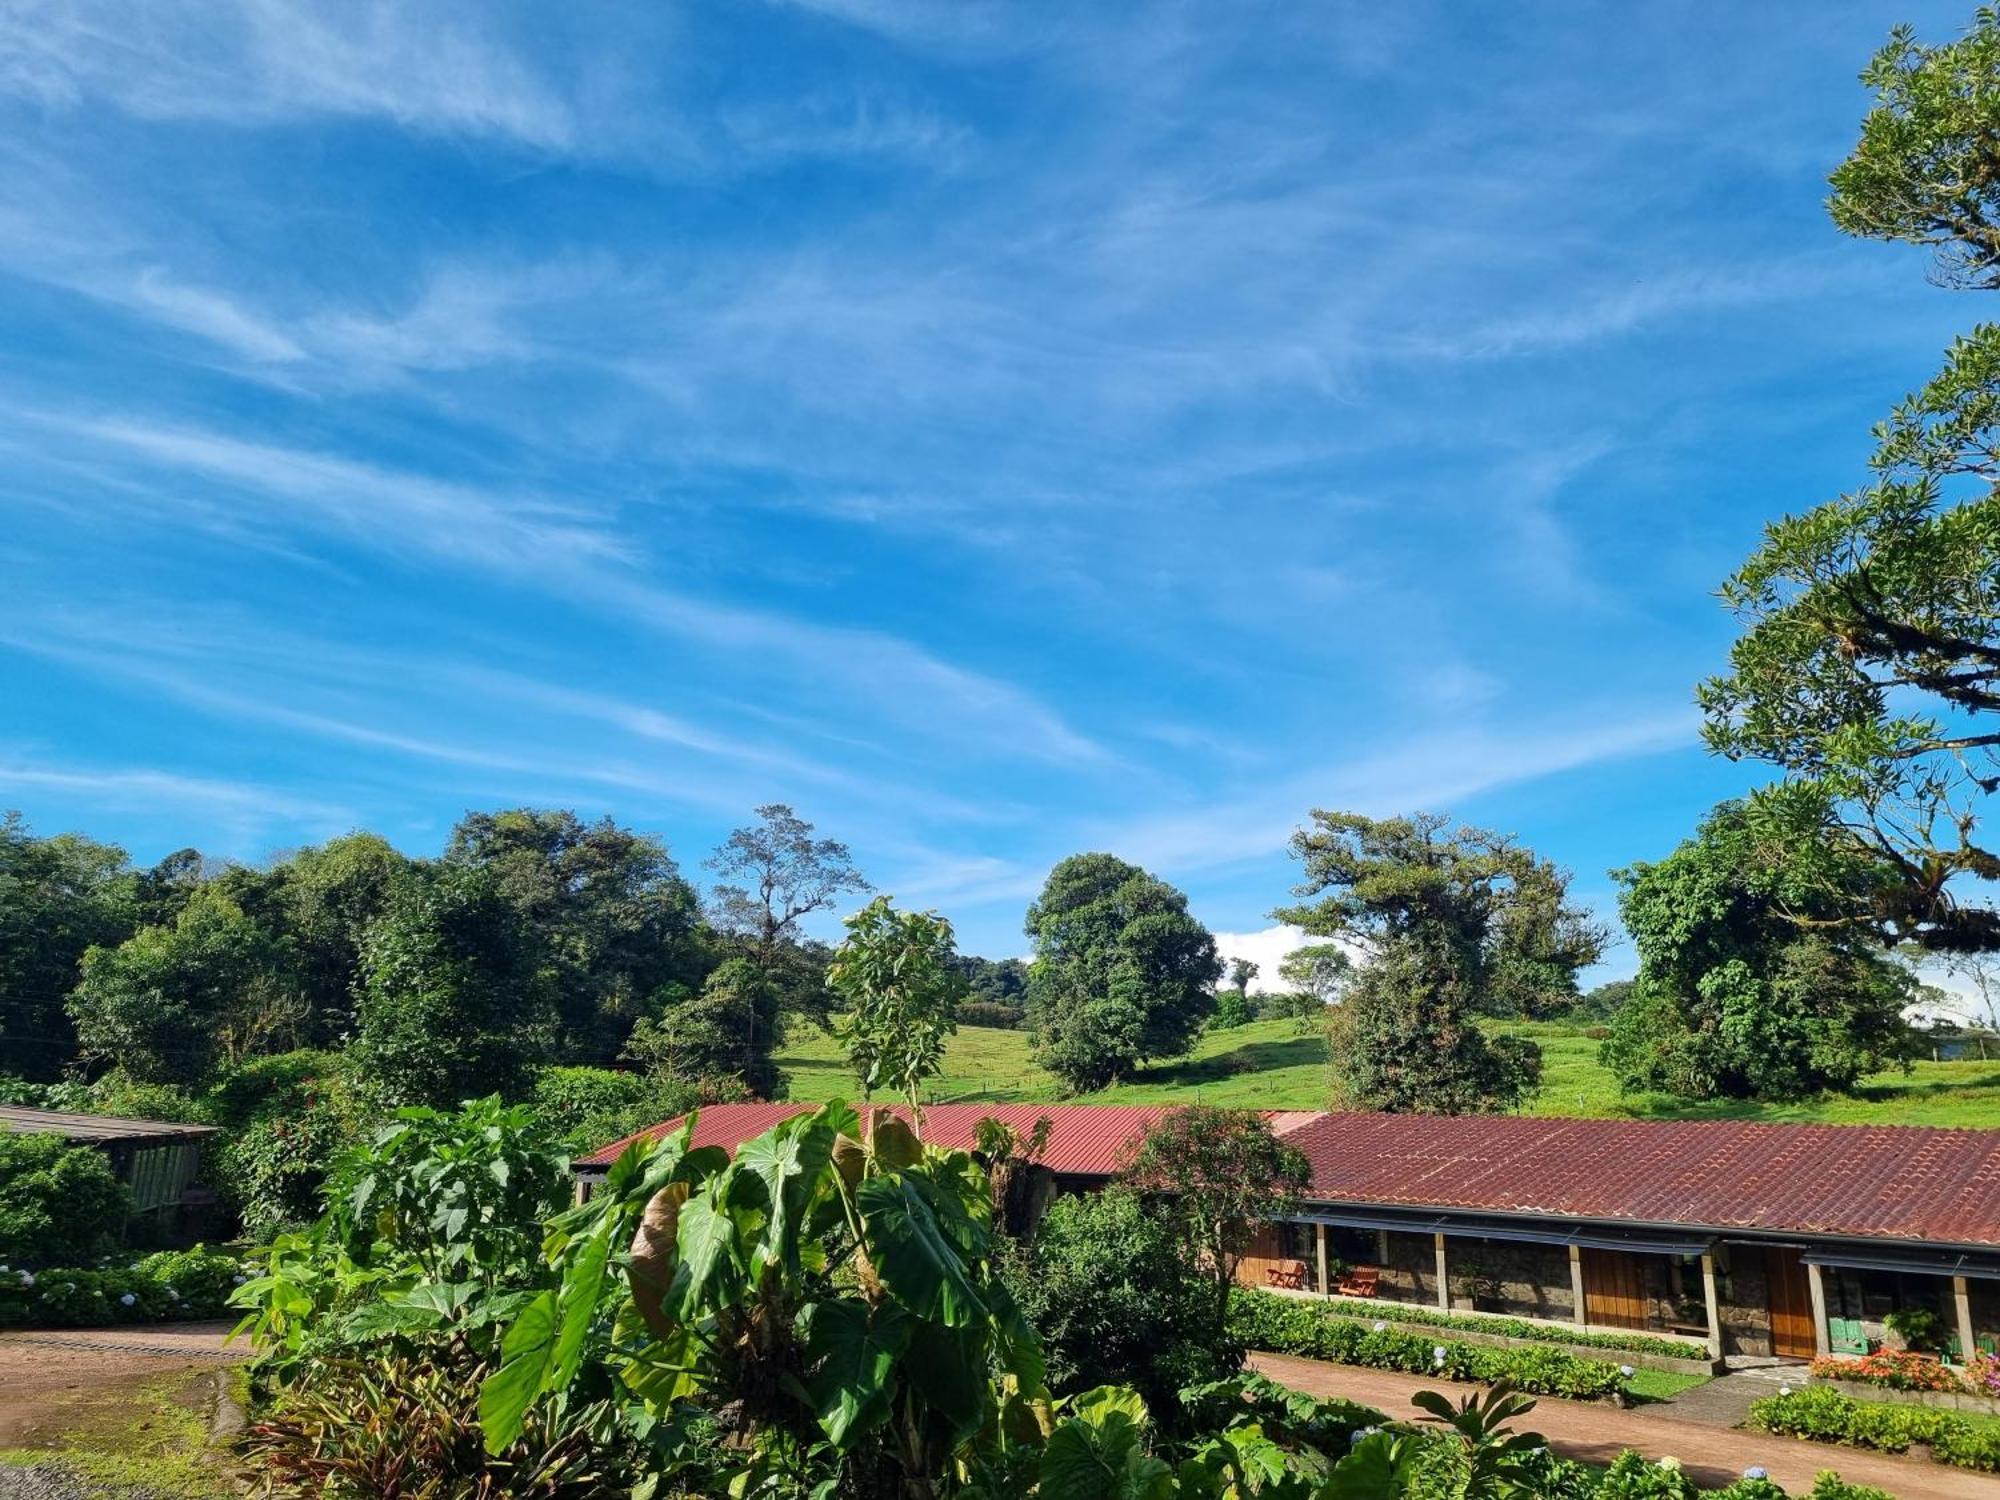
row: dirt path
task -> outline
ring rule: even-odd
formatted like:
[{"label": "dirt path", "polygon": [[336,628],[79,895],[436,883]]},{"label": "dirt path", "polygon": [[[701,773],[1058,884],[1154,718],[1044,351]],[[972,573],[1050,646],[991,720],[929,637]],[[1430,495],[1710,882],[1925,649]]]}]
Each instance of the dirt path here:
[{"label": "dirt path", "polygon": [[225,1365],[247,1359],[248,1349],[240,1344],[223,1347],[230,1323],[200,1323],[134,1328],[16,1332],[0,1335],[0,1448],[51,1448],[95,1419],[127,1406],[138,1386],[208,1389],[208,1378]]},{"label": "dirt path", "polygon": [[[1747,1466],[1761,1465],[1773,1479],[1798,1496],[1810,1491],[1817,1471],[1832,1468],[1848,1481],[1881,1487],[1900,1500],[2000,1500],[2000,1479],[1936,1464],[1923,1457],[1887,1455],[1699,1424],[1671,1417],[1671,1403],[1653,1409],[1622,1410],[1608,1406],[1542,1399],[1522,1425],[1543,1433],[1558,1452],[1570,1458],[1605,1464],[1627,1447],[1653,1458],[1671,1455],[1703,1486],[1720,1487],[1739,1478]],[[1344,1398],[1374,1406],[1393,1416],[1410,1415],[1409,1398],[1421,1389],[1458,1389],[1435,1380],[1257,1352],[1249,1363],[1272,1379],[1315,1395]]]}]

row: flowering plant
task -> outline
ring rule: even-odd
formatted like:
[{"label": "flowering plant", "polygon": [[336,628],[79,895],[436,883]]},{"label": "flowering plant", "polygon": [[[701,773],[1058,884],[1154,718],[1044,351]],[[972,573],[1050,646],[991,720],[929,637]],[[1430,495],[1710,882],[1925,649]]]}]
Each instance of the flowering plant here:
[{"label": "flowering plant", "polygon": [[1908,1350],[1879,1352],[1856,1358],[1825,1356],[1815,1359],[1810,1367],[1812,1375],[1821,1379],[1861,1382],[1899,1390],[1957,1392],[1968,1389],[1967,1384],[1937,1357]]}]

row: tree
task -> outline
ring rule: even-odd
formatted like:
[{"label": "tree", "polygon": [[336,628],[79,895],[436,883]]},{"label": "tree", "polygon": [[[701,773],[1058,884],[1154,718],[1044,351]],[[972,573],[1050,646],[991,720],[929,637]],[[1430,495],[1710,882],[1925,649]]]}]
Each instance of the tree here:
[{"label": "tree", "polygon": [[523,809],[467,814],[455,828],[444,855],[445,863],[489,869],[502,893],[540,934],[551,966],[562,1023],[560,1051],[563,1060],[607,1061],[619,1052],[634,1022],[667,984],[698,985],[711,963],[700,940],[699,900],[660,839],[623,828],[609,818],[586,824],[572,811]]},{"label": "tree", "polygon": [[1832,175],[1829,210],[1837,226],[1851,235],[1930,246],[1935,253],[1937,278],[1947,286],[2000,289],[2000,89],[2000,14],[1982,7],[1963,39],[1938,46],[1919,45],[1911,27],[1897,27],[1860,77],[1878,95],[1853,152]]},{"label": "tree", "polygon": [[1341,945],[1329,942],[1304,944],[1288,953],[1280,963],[1279,976],[1297,990],[1309,995],[1323,1007],[1340,1002],[1353,978],[1354,966],[1351,956]]},{"label": "tree", "polygon": [[0,1052],[7,1070],[38,1081],[58,1078],[76,1051],[75,1031],[64,1002],[78,981],[83,954],[92,946],[114,947],[132,933],[135,918],[131,877],[124,850],[71,834],[35,838],[16,811],[0,815]]},{"label": "tree", "polygon": [[1299,1196],[1310,1184],[1310,1169],[1302,1154],[1278,1140],[1264,1117],[1257,1112],[1196,1105],[1169,1111],[1145,1134],[1126,1169],[1123,1179],[1147,1198],[1174,1229],[1185,1254],[1208,1280],[1212,1339],[1225,1341],[1228,1301],[1238,1265],[1262,1228],[1294,1211]]},{"label": "tree", "polygon": [[1029,1022],[1036,1058],[1075,1092],[1105,1087],[1147,1059],[1185,1055],[1214,1008],[1213,988],[1222,971],[1211,935],[1188,911],[1185,895],[1141,869],[1106,853],[1076,855],[1057,864],[1027,916],[1026,930],[1035,947],[1029,986]]},{"label": "tree", "polygon": [[624,1056],[655,1072],[712,1095],[724,1081],[734,1079],[758,1099],[782,1098],[786,1080],[774,1058],[785,1037],[785,1022],[778,990],[759,966],[744,958],[731,958],[710,972],[698,993],[673,999],[657,1016],[640,1018],[627,1045]]},{"label": "tree", "polygon": [[306,1014],[292,974],[289,945],[252,920],[220,890],[203,887],[184,905],[170,925],[145,927],[117,947],[93,947],[84,954],[81,977],[68,1005],[84,1055],[115,1065],[136,1081],[151,1083],[206,1083],[221,1061],[234,1061],[295,1034]]},{"label": "tree", "polygon": [[1786,1100],[1855,1087],[1862,1077],[1913,1056],[1915,1039],[1901,1012],[1916,996],[1915,975],[1880,949],[1869,934],[1838,921],[1839,913],[1869,899],[1869,886],[1890,876],[1858,854],[1845,871],[1846,889],[1829,892],[1826,868],[1801,865],[1786,847],[1763,844],[1756,822],[1740,804],[1725,803],[1709,815],[1697,834],[1662,861],[1620,872],[1622,912],[1642,962],[1631,998],[1617,1011],[1603,1057],[1627,1088],[1662,1090],[1689,1098],[1728,1097]]},{"label": "tree", "polygon": [[1634,980],[1608,980],[1580,996],[1573,1013],[1576,1018],[1597,1021],[1608,1021],[1614,1018],[1635,992],[1636,986]]},{"label": "tree", "polygon": [[526,1094],[533,1067],[548,1060],[554,1045],[555,1013],[553,992],[536,937],[488,870],[450,865],[401,875],[394,883],[385,909],[368,930],[364,943],[358,1031],[351,1053],[354,1077],[383,1103],[445,1107],[492,1093],[514,1100]]},{"label": "tree", "polygon": [[779,946],[796,938],[802,918],[831,907],[842,893],[870,890],[845,845],[832,839],[815,839],[813,825],[799,818],[787,804],[769,804],[755,809],[759,823],[735,830],[705,863],[723,879],[712,891],[713,918],[718,927],[743,939],[753,960],[769,968]]},{"label": "tree", "polygon": [[1568,874],[1501,834],[1467,826],[1448,832],[1448,819],[1431,813],[1377,820],[1357,814],[1314,811],[1314,826],[1297,831],[1291,843],[1306,872],[1294,894],[1321,899],[1274,913],[1316,935],[1349,939],[1368,949],[1368,961],[1329,1021],[1336,1082],[1349,1101],[1363,1108],[1456,1113],[1514,1107],[1540,1080],[1540,1049],[1512,1037],[1487,1038],[1475,1022],[1479,1015],[1539,1016],[1575,1003],[1577,970],[1597,960],[1606,935],[1601,927],[1567,901]]},{"label": "tree", "polygon": [[[2000,328],[1981,326],[1952,346],[1943,372],[1877,427],[1872,480],[1853,492],[1767,527],[1762,545],[1721,591],[1744,627],[1726,673],[1701,687],[1708,743],[1721,754],[1767,761],[1784,779],[1751,799],[1750,815],[1798,860],[1832,867],[1826,895],[1839,893],[1838,873],[1857,843],[1894,875],[1837,918],[1873,933],[1880,942],[1956,952],[2000,947],[2000,909],[1979,888],[2000,876],[2000,856],[1979,834],[1986,801],[2000,784],[2000,544]],[[1926,48],[1901,28],[1862,76],[1878,95],[1853,154],[1833,173],[1832,217],[1848,233],[1933,246],[1940,280],[1963,287],[2000,288],[2000,90],[1992,85],[2000,49],[2000,16],[1983,9],[1962,41]]]},{"label": "tree", "polygon": [[359,831],[298,852],[278,870],[284,879],[277,896],[284,930],[291,940],[299,983],[310,1010],[310,1039],[322,1045],[337,1041],[353,1029],[355,997],[361,975],[363,944],[368,926],[382,913],[396,880],[410,869],[410,861],[379,835]]},{"label": "tree", "polygon": [[956,1007],[967,986],[956,964],[951,922],[935,913],[898,912],[885,895],[844,921],[849,936],[840,944],[828,969],[828,982],[843,996],[848,1008],[837,1029],[865,1098],[882,1085],[898,1090],[914,1108],[919,1104],[922,1083],[940,1070],[947,1039],[957,1031]]}]

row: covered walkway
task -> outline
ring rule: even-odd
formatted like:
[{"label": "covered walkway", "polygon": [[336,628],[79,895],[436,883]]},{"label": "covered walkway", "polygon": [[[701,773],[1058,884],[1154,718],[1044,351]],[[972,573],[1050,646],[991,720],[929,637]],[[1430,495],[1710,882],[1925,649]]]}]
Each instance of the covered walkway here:
[{"label": "covered walkway", "polygon": [[[1674,1402],[1633,1410],[1538,1397],[1537,1408],[1519,1425],[1542,1433],[1561,1455],[1583,1461],[1605,1464],[1629,1447],[1651,1458],[1676,1457],[1689,1474],[1706,1487],[1720,1487],[1741,1477],[1744,1468],[1757,1464],[1795,1496],[1809,1493],[1818,1470],[1834,1469],[1849,1481],[1883,1488],[1899,1500],[2000,1500],[2000,1479],[1938,1464],[1920,1456],[1893,1456],[1742,1431],[1676,1416]],[[1394,1417],[1413,1417],[1410,1396],[1430,1388],[1460,1395],[1474,1388],[1431,1379],[1256,1352],[1249,1364],[1274,1380],[1317,1396],[1343,1398],[1371,1405]]]}]

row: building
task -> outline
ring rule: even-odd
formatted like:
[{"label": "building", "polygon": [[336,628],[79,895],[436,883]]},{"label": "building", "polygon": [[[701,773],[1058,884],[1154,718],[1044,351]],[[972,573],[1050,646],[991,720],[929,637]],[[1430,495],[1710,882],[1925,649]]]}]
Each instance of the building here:
[{"label": "building", "polygon": [[164,1214],[192,1202],[199,1191],[190,1188],[199,1170],[204,1139],[216,1132],[212,1126],[126,1119],[0,1105],[0,1131],[57,1134],[73,1144],[91,1146],[103,1152],[132,1193],[134,1214]]},{"label": "building", "polygon": [[[1713,1359],[1805,1359],[1824,1352],[1862,1352],[1891,1338],[1885,1319],[1898,1308],[1933,1311],[1958,1352],[2000,1349],[2000,1130],[1294,1112],[1267,1114],[1275,1131],[1309,1161],[1312,1184],[1293,1218],[1268,1230],[1238,1272],[1244,1282],[1330,1296],[1345,1282],[1386,1300],[1533,1319],[1595,1331],[1636,1330],[1706,1343]],[[1043,1116],[1052,1123],[1042,1161],[1058,1190],[1090,1190],[1114,1176],[1163,1108],[941,1105],[924,1110],[927,1139],[971,1150],[978,1121],[996,1116],[1025,1136]],[[700,1111],[695,1141],[731,1148],[812,1105],[724,1105]],[[668,1122],[584,1157],[576,1168],[584,1182],[602,1173],[630,1141],[657,1137],[679,1124]]]}]

